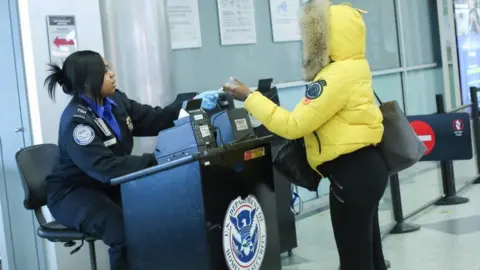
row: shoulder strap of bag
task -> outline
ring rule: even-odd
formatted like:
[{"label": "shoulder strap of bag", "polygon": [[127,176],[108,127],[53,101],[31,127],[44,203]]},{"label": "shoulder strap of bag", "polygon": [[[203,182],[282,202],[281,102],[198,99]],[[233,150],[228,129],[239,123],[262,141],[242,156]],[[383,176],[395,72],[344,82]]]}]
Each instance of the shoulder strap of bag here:
[{"label": "shoulder strap of bag", "polygon": [[379,97],[376,93],[374,89],[372,87],[372,91],[373,91],[376,98],[380,105],[384,104],[383,103]]}]

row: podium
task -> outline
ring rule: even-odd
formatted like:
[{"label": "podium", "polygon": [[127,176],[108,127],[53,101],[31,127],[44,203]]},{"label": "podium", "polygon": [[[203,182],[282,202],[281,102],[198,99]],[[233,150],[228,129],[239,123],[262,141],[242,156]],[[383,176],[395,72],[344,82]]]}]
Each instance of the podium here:
[{"label": "podium", "polygon": [[141,270],[163,269],[188,270],[229,270],[238,269],[261,270],[274,270],[281,269],[276,199],[271,161],[270,137],[264,137],[210,150],[197,156],[181,157],[166,163],[112,180],[112,184],[121,184],[126,240],[130,269]]},{"label": "podium", "polygon": [[[289,180],[284,176],[273,166],[273,171],[274,181],[277,204],[278,228],[279,230],[280,248],[281,253],[289,252],[287,253],[292,256],[292,250],[298,247],[297,241],[296,224],[295,214],[291,211],[292,195],[292,186]],[[285,140],[277,135],[273,134],[262,125],[254,129],[256,136],[260,137],[267,136],[272,136],[271,148],[274,157],[283,144]],[[276,95],[272,94],[270,96],[276,97]]]}]

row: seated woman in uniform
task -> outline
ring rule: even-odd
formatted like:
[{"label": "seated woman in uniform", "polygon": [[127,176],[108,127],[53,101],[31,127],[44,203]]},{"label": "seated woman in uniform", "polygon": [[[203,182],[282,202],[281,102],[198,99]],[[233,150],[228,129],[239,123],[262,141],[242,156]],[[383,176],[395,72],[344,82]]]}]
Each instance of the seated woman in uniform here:
[{"label": "seated woman in uniform", "polygon": [[372,89],[372,77],[368,62],[365,58],[366,46],[366,28],[362,15],[363,11],[353,8],[349,4],[331,5],[331,0],[311,0],[304,6],[302,20],[302,30],[304,53],[304,80],[312,82],[308,87],[303,98],[291,113],[282,109],[258,92],[251,93],[246,85],[238,81],[225,85],[225,90],[235,98],[244,101],[246,110],[275,134],[288,139],[304,138],[309,165],[331,181],[330,198],[331,219],[342,270],[385,270],[389,263],[384,261],[378,216],[378,204],[384,193],[388,177],[387,167],[380,152],[374,146],[381,141],[384,131],[382,114],[375,102],[374,93]]},{"label": "seated woman in uniform", "polygon": [[109,185],[111,179],[156,165],[156,160],[153,154],[147,153],[139,156],[131,155],[134,136],[155,136],[162,130],[173,126],[173,121],[178,117],[183,101],[195,97],[195,93],[178,95],[176,102],[164,108],[142,105],[128,98],[126,94],[116,89],[115,76],[105,61],[98,53],[90,51],[78,51],[69,56],[65,61],[62,68],[54,64],[50,64],[51,73],[45,81],[50,96],[54,101],[56,85],[62,86],[63,92],[73,97],[61,116],[60,123],[58,145],[60,149],[60,156],[52,172],[47,178],[48,206],[53,217],[61,224],[95,236],[102,240],[110,247],[109,252],[111,269],[128,269],[124,235],[124,226],[121,205],[120,187]]}]

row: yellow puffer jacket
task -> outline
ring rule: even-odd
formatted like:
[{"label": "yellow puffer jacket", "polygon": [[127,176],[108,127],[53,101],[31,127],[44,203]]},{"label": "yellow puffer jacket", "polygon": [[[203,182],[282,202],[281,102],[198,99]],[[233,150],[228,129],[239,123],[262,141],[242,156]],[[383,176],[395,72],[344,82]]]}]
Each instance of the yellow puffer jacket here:
[{"label": "yellow puffer jacket", "polygon": [[300,101],[292,112],[279,107],[258,92],[250,94],[245,103],[246,110],[272,132],[288,139],[295,139],[304,137],[308,159],[311,167],[316,169],[318,165],[370,145],[376,145],[381,141],[383,134],[382,114],[376,104],[372,86],[372,77],[368,62],[365,58],[366,46],[366,29],[362,16],[363,11],[353,8],[348,4],[336,5],[331,5],[329,0],[312,0],[304,8],[301,22],[304,46],[304,72],[305,80],[314,82],[308,86],[304,100]]}]

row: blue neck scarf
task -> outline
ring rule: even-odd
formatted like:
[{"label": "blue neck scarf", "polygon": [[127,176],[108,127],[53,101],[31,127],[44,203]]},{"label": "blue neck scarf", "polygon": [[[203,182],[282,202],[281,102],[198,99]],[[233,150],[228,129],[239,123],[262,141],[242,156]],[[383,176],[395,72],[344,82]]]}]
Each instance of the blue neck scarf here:
[{"label": "blue neck scarf", "polygon": [[94,101],[87,97],[83,95],[81,95],[82,98],[95,113],[106,122],[106,123],[113,131],[118,139],[121,139],[121,134],[119,126],[113,114],[112,110],[113,106],[117,106],[117,105],[114,101],[109,98],[104,98],[103,103],[103,105],[97,104]]}]

